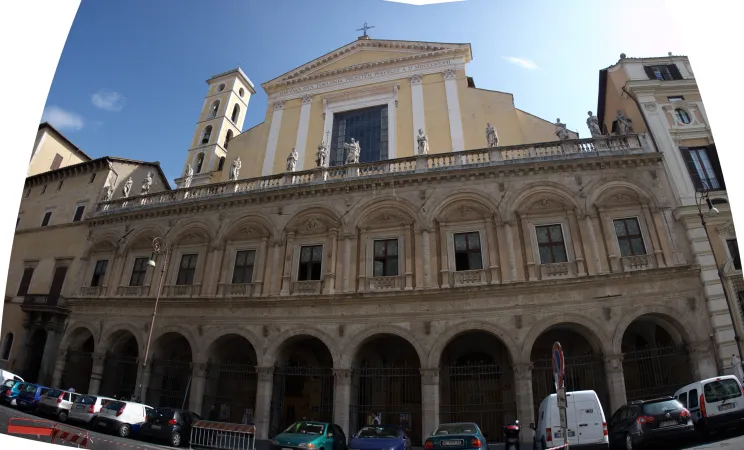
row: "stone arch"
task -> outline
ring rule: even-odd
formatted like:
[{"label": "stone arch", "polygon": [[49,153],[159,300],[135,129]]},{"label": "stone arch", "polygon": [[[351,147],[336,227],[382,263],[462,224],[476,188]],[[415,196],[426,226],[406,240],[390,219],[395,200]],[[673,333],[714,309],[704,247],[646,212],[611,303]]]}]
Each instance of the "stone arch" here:
[{"label": "stone arch", "polygon": [[[202,354],[201,348],[190,329],[185,326],[176,324],[170,324],[160,327],[156,327],[153,333],[151,341],[154,344],[162,337],[170,333],[177,334],[183,336],[189,344],[191,348],[190,348],[193,360],[197,355]],[[149,357],[152,359],[154,347],[152,347]]]},{"label": "stone arch", "polygon": [[192,334],[186,327],[178,325],[169,325],[158,330],[158,333],[153,335],[151,351],[149,355],[150,375],[146,397],[147,402],[165,407],[179,407],[184,403],[188,403],[189,399],[193,393],[189,388],[189,377],[193,372],[194,357],[199,353],[199,347]]},{"label": "stone arch", "polygon": [[560,325],[565,325],[569,327],[574,327],[573,331],[585,338],[600,354],[606,354],[611,348],[610,341],[607,336],[595,322],[588,318],[578,315],[571,315],[561,314],[545,320],[541,320],[532,327],[524,339],[520,355],[520,361],[525,363],[530,361],[533,347],[535,343],[542,334]]},{"label": "stone arch", "polygon": [[642,317],[652,319],[660,326],[668,332],[674,337],[675,334],[687,343],[693,343],[697,341],[704,341],[708,339],[707,333],[697,325],[701,321],[694,322],[689,320],[689,316],[682,314],[670,307],[658,304],[648,304],[636,307],[629,313],[622,317],[615,329],[612,341],[612,350],[614,354],[621,354],[623,337],[631,324],[638,319]]},{"label": "stone arch", "polygon": [[442,332],[437,339],[429,352],[427,364],[426,368],[436,368],[439,366],[442,353],[446,346],[454,339],[458,336],[464,333],[474,331],[483,331],[492,335],[501,341],[508,351],[512,364],[517,364],[519,361],[519,354],[516,346],[514,342],[505,331],[495,324],[489,322],[481,321],[464,320],[449,327]]},{"label": "stone arch", "polygon": [[137,343],[137,347],[140,353],[144,350],[144,343],[141,335],[142,331],[141,329],[132,324],[126,323],[120,323],[108,327],[106,331],[103,332],[100,339],[101,347],[101,351],[106,352],[114,349],[116,341],[122,336],[122,332],[128,332],[133,336]]},{"label": "stone arch", "polygon": [[558,210],[575,209],[577,213],[584,215],[584,209],[579,202],[576,201],[577,194],[570,191],[563,186],[555,182],[541,181],[542,182],[532,183],[526,186],[515,195],[502,203],[511,208],[505,215],[522,214],[529,212],[537,212],[547,210]]},{"label": "stone arch", "polygon": [[425,223],[432,224],[437,220],[445,220],[451,214],[453,209],[459,206],[468,210],[461,210],[458,215],[458,220],[479,219],[488,217],[492,218],[499,215],[498,206],[488,197],[487,193],[477,190],[467,189],[465,190],[458,190],[457,194],[448,195],[440,199],[434,208],[425,214]]},{"label": "stone arch", "polygon": [[277,234],[276,230],[271,221],[262,214],[256,213],[249,213],[229,222],[224,228],[225,232],[219,234],[218,243],[221,246],[232,240],[239,240],[260,237],[276,238]]},{"label": "stone arch", "polygon": [[204,335],[203,342],[205,342],[204,348],[200,349],[199,358],[195,357],[195,360],[202,360],[209,356],[209,351],[216,342],[221,338],[228,335],[240,336],[248,341],[256,354],[256,363],[260,364],[263,359],[263,347],[259,345],[262,341],[252,332],[246,328],[230,326],[232,327],[220,328],[215,328]]},{"label": "stone arch", "polygon": [[121,248],[118,242],[121,238],[112,232],[108,232],[95,238],[91,244],[87,246],[81,258],[87,258],[96,253],[106,253],[115,252]]},{"label": "stone arch", "polygon": [[98,347],[96,339],[96,335],[92,329],[83,324],[77,324],[68,328],[70,331],[66,333],[64,341],[59,347],[64,350],[64,364],[60,379],[60,386],[66,389],[72,388],[79,392],[87,391],[93,368],[93,356]]},{"label": "stone arch", "polygon": [[148,225],[141,229],[134,231],[126,240],[123,246],[124,251],[130,251],[134,249],[144,249],[142,248],[152,249],[152,242],[154,238],[163,236],[167,233],[160,226]]},{"label": "stone arch", "polygon": [[648,194],[653,191],[649,186],[642,187],[635,183],[624,180],[613,180],[600,183],[587,189],[590,193],[586,200],[587,204],[587,210],[602,205],[612,205],[627,204],[631,205],[646,204],[656,206],[658,202],[655,196]]},{"label": "stone arch", "polygon": [[93,339],[95,351],[99,349],[101,335],[95,331],[97,329],[92,324],[82,321],[76,321],[68,326],[68,330],[64,335],[59,346],[61,350],[66,350],[71,346],[75,344],[75,341],[81,337],[80,330],[86,330]]},{"label": "stone arch", "polygon": [[[349,224],[349,229],[354,230],[369,223],[384,226],[386,222],[394,221],[398,223],[409,224],[414,224],[419,221],[419,216],[414,205],[404,198],[389,196],[375,197],[367,201],[362,201],[351,210],[348,216],[352,217]],[[382,217],[387,214],[389,217]]]},{"label": "stone arch", "polygon": [[323,234],[328,230],[334,228],[341,230],[343,224],[338,214],[328,207],[319,205],[314,205],[303,209],[292,216],[288,221],[284,227],[284,232],[293,232],[296,234]]},{"label": "stone arch", "polygon": [[211,242],[214,237],[210,225],[203,221],[199,220],[192,220],[174,229],[169,233],[171,236],[170,241],[173,246],[177,246],[208,243]]},{"label": "stone arch", "polygon": [[375,337],[383,335],[391,335],[399,337],[411,344],[416,351],[422,368],[427,361],[428,357],[427,352],[411,332],[402,327],[394,325],[376,325],[367,328],[357,334],[346,344],[341,355],[339,368],[347,369],[351,367],[354,358],[358,351],[370,340]]},{"label": "stone arch", "polygon": [[267,367],[271,367],[275,364],[279,351],[291,343],[295,338],[303,336],[316,338],[322,341],[332,356],[334,367],[337,367],[341,360],[341,356],[338,345],[330,335],[318,329],[308,327],[306,328],[298,328],[287,330],[283,330],[278,337],[271,342],[267,347],[264,353],[262,366]]}]

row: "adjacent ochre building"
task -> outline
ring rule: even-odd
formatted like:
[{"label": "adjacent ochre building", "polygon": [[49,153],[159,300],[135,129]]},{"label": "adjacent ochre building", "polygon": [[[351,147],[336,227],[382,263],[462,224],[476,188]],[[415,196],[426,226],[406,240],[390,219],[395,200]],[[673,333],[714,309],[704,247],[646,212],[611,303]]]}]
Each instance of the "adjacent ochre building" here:
[{"label": "adjacent ochre building", "polygon": [[[377,40],[364,37],[262,85],[269,95],[266,121],[240,134],[253,85],[240,68],[212,77],[177,189],[152,189],[150,194],[124,196],[118,186],[110,200],[100,199],[84,221],[75,260],[80,276],[62,294],[67,315],[52,374],[52,384],[105,395],[141,395],[151,405],[187,406],[205,416],[213,407],[221,421],[256,423],[261,440],[274,435],[296,419],[334,420],[348,435],[380,413],[384,422],[404,425],[417,443],[443,421],[476,420],[495,442],[507,420],[534,421],[536,406],[551,390],[550,348],[559,340],[566,354],[568,389],[596,389],[608,415],[627,400],[667,394],[691,380],[720,373],[709,315],[710,294],[684,220],[676,218],[679,187],[665,155],[647,133],[617,131],[579,140],[578,134],[515,108],[512,95],[478,88],[464,70],[471,57],[470,45]],[[13,291],[20,281],[21,255],[13,257],[7,296],[22,301]],[[159,301],[154,327],[150,326],[156,297]]]}]

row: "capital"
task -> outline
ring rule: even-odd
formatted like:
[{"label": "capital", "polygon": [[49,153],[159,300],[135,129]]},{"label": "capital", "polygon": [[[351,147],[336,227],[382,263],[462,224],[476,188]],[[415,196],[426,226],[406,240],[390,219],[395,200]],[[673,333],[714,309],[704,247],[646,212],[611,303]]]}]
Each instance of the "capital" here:
[{"label": "capital", "polygon": [[532,378],[532,372],[534,367],[532,363],[526,363],[522,364],[518,364],[513,366],[515,376],[517,380],[527,380]]},{"label": "capital", "polygon": [[339,386],[344,385],[342,386],[350,385],[351,379],[351,369],[333,369],[334,383]]},{"label": "capital", "polygon": [[623,367],[622,368],[623,360],[623,354],[617,355],[609,355],[604,358],[605,367],[607,371],[622,371]]},{"label": "capital", "polygon": [[273,382],[274,367],[257,367],[256,369],[258,377],[258,382]]},{"label": "capital", "polygon": [[421,383],[424,385],[439,385],[439,368],[420,368],[421,378]]}]

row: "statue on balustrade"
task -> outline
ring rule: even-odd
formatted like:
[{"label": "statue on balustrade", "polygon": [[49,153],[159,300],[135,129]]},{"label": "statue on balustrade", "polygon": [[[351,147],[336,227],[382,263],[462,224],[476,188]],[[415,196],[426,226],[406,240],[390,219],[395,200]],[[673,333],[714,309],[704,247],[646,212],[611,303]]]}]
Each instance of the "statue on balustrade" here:
[{"label": "statue on balustrade", "polygon": [[153,173],[151,172],[147,172],[147,174],[141,186],[141,190],[140,195],[148,195],[153,182]]},{"label": "statue on balustrade", "polygon": [[555,123],[556,128],[555,135],[561,140],[565,140],[569,139],[570,136],[565,124],[561,122],[559,118],[558,117],[556,124]]},{"label": "statue on balustrade", "polygon": [[631,119],[625,116],[622,110],[618,110],[616,119],[618,126],[618,134],[623,135],[632,134],[633,132],[632,123]]},{"label": "statue on balustrade", "polygon": [[188,164],[185,172],[184,179],[183,188],[189,188],[193,178],[194,171],[191,165],[189,164]]},{"label": "statue on balustrade", "polygon": [[242,164],[242,163],[239,156],[233,160],[233,161],[230,168],[229,175],[229,181],[235,181],[238,179],[240,168],[241,170]]},{"label": "statue on balustrade", "polygon": [[590,111],[588,113],[587,125],[589,129],[590,133],[592,137],[598,137],[602,136],[602,133],[598,118]]},{"label": "statue on balustrade", "polygon": [[316,154],[316,166],[320,168],[321,167],[325,167],[327,158],[327,150],[324,141],[321,141],[321,142],[318,147],[318,151]]},{"label": "statue on balustrade", "polygon": [[358,164],[360,160],[360,155],[361,151],[359,143],[353,138],[351,138],[351,143],[345,143],[344,147],[348,152],[346,163],[347,165],[352,164]]},{"label": "statue on balustrade", "polygon": [[486,135],[487,143],[488,148],[493,148],[498,146],[498,136],[497,132],[495,128],[491,123],[487,123],[486,131]]},{"label": "statue on balustrade", "polygon": [[296,166],[298,159],[298,155],[295,148],[294,147],[288,156],[287,159],[286,171],[289,172],[294,172],[296,168]]},{"label": "statue on balustrade", "polygon": [[112,185],[108,185],[104,187],[104,190],[103,201],[109,201],[113,198],[114,189]]},{"label": "statue on balustrade", "polygon": [[418,155],[427,155],[429,152],[429,148],[428,137],[424,133],[423,129],[419,129],[417,138],[418,148]]},{"label": "statue on balustrade", "polygon": [[123,194],[124,198],[128,198],[133,184],[133,180],[130,176],[126,181],[123,186]]}]

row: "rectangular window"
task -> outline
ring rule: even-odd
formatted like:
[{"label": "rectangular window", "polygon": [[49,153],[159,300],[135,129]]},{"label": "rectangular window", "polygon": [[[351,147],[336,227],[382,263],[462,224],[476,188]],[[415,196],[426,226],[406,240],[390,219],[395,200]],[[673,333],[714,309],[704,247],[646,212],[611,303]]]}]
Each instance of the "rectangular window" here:
[{"label": "rectangular window", "polygon": [[73,222],[78,222],[82,220],[83,215],[85,208],[84,204],[79,206],[77,206],[73,220]]},{"label": "rectangular window", "polygon": [[58,184],[57,190],[61,190],[61,189],[63,185],[64,180],[60,180]]},{"label": "rectangular window", "polygon": [[101,286],[107,270],[108,260],[98,260],[96,263],[90,285],[92,287],[96,287]]},{"label": "rectangular window", "polygon": [[182,256],[177,278],[176,284],[181,286],[186,285],[193,285],[198,254],[188,254]]},{"label": "rectangular window", "polygon": [[329,166],[345,165],[348,154],[344,147],[345,143],[350,143],[352,138],[358,142],[360,147],[360,156],[359,160],[361,163],[379,161],[388,159],[388,144],[389,140],[388,131],[388,108],[386,104],[378,106],[333,114],[333,121]]},{"label": "rectangular window", "polygon": [[455,266],[455,271],[477,270],[481,270],[483,267],[480,238],[479,232],[469,232],[467,233],[460,233],[454,234]]},{"label": "rectangular window", "polygon": [[741,263],[739,251],[738,246],[737,239],[730,239],[726,241],[730,255],[733,260],[734,268],[737,270],[741,270]]},{"label": "rectangular window", "polygon": [[255,251],[251,250],[237,251],[232,280],[232,284],[245,284],[252,283],[252,278],[255,260]]},{"label": "rectangular window", "polygon": [[94,181],[96,177],[96,173],[92,173],[89,181],[89,184],[94,182]]},{"label": "rectangular window", "polygon": [[676,64],[670,64],[667,65],[644,66],[644,69],[648,75],[649,79],[654,79],[662,81],[681,80],[683,79],[679,70]]},{"label": "rectangular window", "polygon": [[25,296],[28,292],[34,271],[34,267],[26,267],[24,270],[19,287],[17,292],[17,296]]},{"label": "rectangular window", "polygon": [[129,286],[144,286],[147,270],[147,263],[149,259],[144,257],[140,257],[135,259],[131,276]]},{"label": "rectangular window", "polygon": [[25,198],[28,198],[29,197],[31,192],[31,188],[27,188],[29,189],[26,189],[25,194]]},{"label": "rectangular window", "polygon": [[672,76],[668,68],[664,66],[653,66],[652,70],[656,79],[659,80],[672,80]]},{"label": "rectangular window", "polygon": [[683,96],[670,96],[668,97],[667,97],[669,102],[685,101]]},{"label": "rectangular window", "polygon": [[58,169],[61,165],[63,158],[60,154],[56,154],[50,167],[50,170],[54,170]]},{"label": "rectangular window", "polygon": [[374,240],[374,247],[373,276],[375,277],[392,276],[398,276],[398,239],[389,239],[387,240]]},{"label": "rectangular window", "polygon": [[323,245],[317,245],[315,246],[302,246],[300,250],[300,258],[298,274],[298,281],[308,281],[313,280],[318,282],[321,278],[321,271],[323,252]]},{"label": "rectangular window", "polygon": [[697,389],[692,389],[689,394],[689,408],[697,408],[699,405],[699,397]]},{"label": "rectangular window", "polygon": [[537,226],[536,231],[540,260],[541,264],[546,264],[563,263],[568,262],[567,254],[561,224],[555,224],[553,225]]},{"label": "rectangular window", "polygon": [[618,219],[614,220],[614,226],[622,257],[645,255],[646,251],[643,238],[637,218],[626,218],[624,219]]},{"label": "rectangular window", "polygon": [[47,187],[47,185],[44,185],[41,190],[40,195],[44,195],[46,191]]},{"label": "rectangular window", "polygon": [[725,190],[725,185],[719,159],[715,147],[715,143],[708,146],[691,148],[679,147],[694,185],[697,190]]},{"label": "rectangular window", "polygon": [[47,226],[49,223],[52,213],[53,212],[49,211],[47,212],[46,212],[43,218],[41,225],[43,227]]}]

